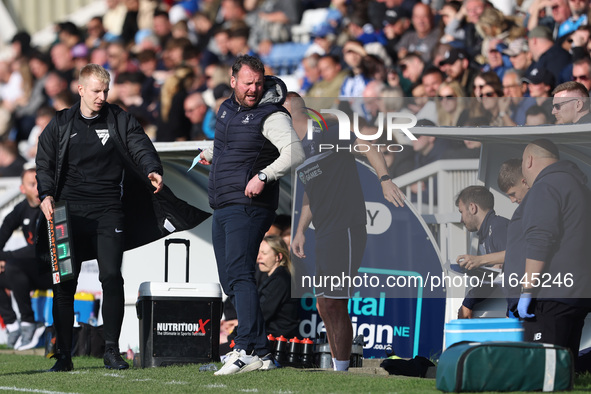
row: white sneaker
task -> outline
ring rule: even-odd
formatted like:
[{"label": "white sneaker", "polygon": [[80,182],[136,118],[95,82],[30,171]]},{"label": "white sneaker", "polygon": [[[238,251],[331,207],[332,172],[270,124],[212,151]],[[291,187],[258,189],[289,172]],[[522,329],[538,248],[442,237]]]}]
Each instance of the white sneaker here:
[{"label": "white sneaker", "polygon": [[[15,349],[20,351],[35,348],[39,343],[40,339],[45,332],[45,324],[39,324],[37,325],[33,325],[33,332],[31,337],[29,341],[25,343],[24,338],[22,343],[19,347],[15,347]],[[23,330],[23,338],[24,336],[24,328]]]},{"label": "white sneaker", "polygon": [[217,376],[224,375],[229,375],[246,372],[253,371],[259,369],[263,364],[257,355],[247,355],[245,351],[236,349],[227,354],[227,358],[225,363],[222,368],[213,374]]},{"label": "white sneaker", "polygon": [[277,367],[273,355],[270,353],[267,354],[261,358],[262,364],[262,366],[258,369],[261,370],[269,370],[276,369]]}]

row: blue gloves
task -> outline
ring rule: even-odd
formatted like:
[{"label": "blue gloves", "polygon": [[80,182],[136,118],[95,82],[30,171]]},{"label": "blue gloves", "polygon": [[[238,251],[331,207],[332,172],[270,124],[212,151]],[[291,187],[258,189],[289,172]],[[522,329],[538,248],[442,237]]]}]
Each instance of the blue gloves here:
[{"label": "blue gloves", "polygon": [[528,309],[532,300],[532,294],[530,293],[524,293],[520,296],[517,308],[517,312],[518,312],[520,318],[532,318],[536,316],[533,314],[528,313]]}]

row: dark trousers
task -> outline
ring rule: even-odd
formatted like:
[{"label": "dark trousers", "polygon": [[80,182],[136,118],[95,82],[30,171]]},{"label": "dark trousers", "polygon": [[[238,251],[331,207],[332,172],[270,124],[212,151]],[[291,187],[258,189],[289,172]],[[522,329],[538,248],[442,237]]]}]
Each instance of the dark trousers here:
[{"label": "dark trousers", "polygon": [[76,279],[53,285],[54,295],[53,312],[58,350],[64,354],[69,354],[71,350],[74,319],[74,300],[81,263],[86,260],[97,258],[99,267],[99,279],[101,283],[103,292],[103,303],[102,310],[104,335],[106,344],[117,347],[120,335],[124,311],[124,297],[123,278],[121,272],[124,236],[122,208],[120,202],[106,204],[68,204],[74,253],[74,270]]},{"label": "dark trousers", "polygon": [[570,348],[574,358],[576,359],[578,355],[584,321],[589,310],[585,308],[578,307],[550,300],[536,300],[532,309],[536,317],[524,320],[524,341],[548,343],[565,347]]},{"label": "dark trousers", "polygon": [[240,349],[250,352],[254,350],[259,356],[268,353],[267,341],[255,277],[255,267],[259,248],[265,233],[271,225],[275,216],[274,212],[266,208],[241,205],[233,205],[213,211],[212,238],[220,282],[225,293],[233,298],[238,320],[237,334],[235,339],[236,349]]},{"label": "dark trousers", "polygon": [[16,321],[16,315],[12,308],[11,300],[4,290],[5,288],[12,290],[12,296],[15,300],[18,306],[22,322],[26,322],[35,323],[35,317],[31,302],[30,291],[37,289],[50,289],[52,285],[51,273],[48,265],[44,271],[39,265],[37,261],[9,260],[6,265],[6,271],[0,275],[0,314],[7,325]]}]

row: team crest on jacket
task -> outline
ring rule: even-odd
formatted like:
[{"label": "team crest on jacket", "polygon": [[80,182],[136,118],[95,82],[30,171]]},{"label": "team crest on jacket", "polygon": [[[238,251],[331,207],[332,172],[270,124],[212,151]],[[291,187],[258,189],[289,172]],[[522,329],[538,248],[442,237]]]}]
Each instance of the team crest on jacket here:
[{"label": "team crest on jacket", "polygon": [[247,124],[254,118],[254,114],[247,114],[243,117],[242,122],[242,124]]},{"label": "team crest on jacket", "polygon": [[97,135],[101,141],[101,142],[104,146],[109,138],[109,134],[108,129],[97,129],[96,132]]}]

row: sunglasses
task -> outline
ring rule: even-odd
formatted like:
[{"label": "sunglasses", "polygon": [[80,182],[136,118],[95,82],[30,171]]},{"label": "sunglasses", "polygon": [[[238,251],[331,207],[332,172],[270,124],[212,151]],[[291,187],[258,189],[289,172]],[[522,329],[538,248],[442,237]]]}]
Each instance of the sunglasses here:
[{"label": "sunglasses", "polygon": [[575,76],[573,74],[572,79],[574,81],[579,81],[577,80],[583,81],[587,81],[589,80],[589,76],[585,75]]},{"label": "sunglasses", "polygon": [[447,95],[445,96],[438,96],[442,99],[454,99],[457,97],[453,95]]},{"label": "sunglasses", "polygon": [[563,106],[567,103],[574,101],[580,100],[578,98],[574,98],[574,99],[567,100],[562,102],[553,104],[552,106],[554,110],[560,111],[562,107]]},{"label": "sunglasses", "polygon": [[483,93],[479,96],[480,98],[487,97],[495,97],[496,93],[494,92],[486,92],[488,93]]},{"label": "sunglasses", "polygon": [[474,85],[475,90],[476,88],[481,89],[485,86],[487,85],[484,84],[482,85]]}]

